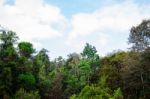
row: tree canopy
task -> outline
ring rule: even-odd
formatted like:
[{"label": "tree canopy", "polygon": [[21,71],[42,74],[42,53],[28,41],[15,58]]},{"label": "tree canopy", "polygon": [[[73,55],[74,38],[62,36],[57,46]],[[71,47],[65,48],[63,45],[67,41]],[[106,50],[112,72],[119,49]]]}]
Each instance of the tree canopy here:
[{"label": "tree canopy", "polygon": [[133,44],[132,45],[132,48],[135,50],[139,51],[143,51],[145,49],[150,47],[150,20],[143,20],[142,23],[137,26],[132,27],[130,31],[129,39],[129,43]]}]

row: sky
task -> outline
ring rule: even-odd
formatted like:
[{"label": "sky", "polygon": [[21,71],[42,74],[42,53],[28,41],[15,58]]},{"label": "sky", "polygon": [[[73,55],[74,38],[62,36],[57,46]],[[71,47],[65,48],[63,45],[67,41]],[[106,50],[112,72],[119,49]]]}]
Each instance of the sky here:
[{"label": "sky", "polygon": [[131,46],[127,44],[131,26],[136,26],[141,23],[143,19],[150,19],[150,0],[0,0],[0,24],[4,27],[16,32],[20,39],[19,42],[23,41],[27,41],[31,42],[38,51],[43,48],[48,49],[50,58],[53,59],[59,56],[67,57],[68,54],[75,52],[80,53],[84,49],[85,43],[89,43],[94,46],[95,46],[100,56],[103,56],[108,54],[115,50],[126,50]]}]

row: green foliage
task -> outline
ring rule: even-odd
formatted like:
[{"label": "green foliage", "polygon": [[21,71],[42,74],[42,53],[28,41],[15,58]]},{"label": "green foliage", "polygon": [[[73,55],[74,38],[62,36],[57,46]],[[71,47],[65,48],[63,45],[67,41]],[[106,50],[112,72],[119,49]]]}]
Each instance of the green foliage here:
[{"label": "green foliage", "polygon": [[16,93],[12,99],[40,99],[40,94],[39,96],[38,91],[32,91],[28,92],[25,90],[21,88],[16,92]]},{"label": "green foliage", "polygon": [[30,73],[26,73],[24,74],[20,74],[18,77],[19,82],[23,88],[24,87],[26,89],[30,89],[34,88],[35,84],[36,84],[35,77]]},{"label": "green foliage", "polygon": [[69,60],[67,66],[65,66],[70,68],[65,68],[66,71],[65,76],[64,83],[66,88],[65,88],[64,92],[67,96],[68,97],[72,95],[72,94],[76,94],[79,93],[82,88],[87,84],[89,84],[90,80],[89,82],[91,74],[92,71],[90,67],[90,62],[83,59],[80,59],[79,55],[77,54],[73,54],[69,56]]},{"label": "green foliage", "polygon": [[35,50],[33,49],[33,45],[31,43],[27,42],[20,42],[18,45],[19,51],[21,56],[30,57],[33,52],[34,54]]},{"label": "green foliage", "polygon": [[110,99],[123,99],[122,93],[120,88],[118,88],[118,89],[114,91],[114,96]]},{"label": "green foliage", "polygon": [[11,83],[12,80],[11,69],[8,67],[4,68],[3,68],[2,72],[1,70],[0,79],[0,96],[4,96],[2,97],[6,96],[9,96],[11,93],[11,89],[12,81]]},{"label": "green foliage", "polygon": [[11,57],[15,55],[16,55],[16,54],[15,50],[13,46],[9,46],[4,50],[3,54],[5,54],[5,56]]},{"label": "green foliage", "polygon": [[86,46],[84,48],[82,53],[81,54],[84,58],[89,59],[97,59],[98,57],[97,53],[96,55],[97,51],[96,48],[88,43],[86,43]]},{"label": "green foliage", "polygon": [[11,31],[2,31],[4,32],[0,33],[0,43],[1,41],[0,46],[0,59],[4,61],[15,60],[17,56],[17,54],[14,47],[13,48],[13,43],[14,45],[17,41],[18,37],[15,35],[17,34]]},{"label": "green foliage", "polygon": [[104,76],[106,75],[108,76],[107,83],[110,88],[114,90],[119,87],[121,86],[122,82],[121,75],[120,73],[123,66],[124,57],[128,56],[127,55],[127,53],[120,51],[113,53],[107,56],[102,59],[101,58],[101,63],[100,76]]},{"label": "green foliage", "polygon": [[99,74],[100,64],[100,58],[98,54],[97,55],[97,51],[96,48],[88,43],[87,42],[84,48],[82,53],[81,54],[83,59],[88,62],[91,70],[89,73],[90,75],[90,79],[89,77],[88,83],[97,83]]},{"label": "green foliage", "polygon": [[83,84],[83,87],[87,82],[89,85],[90,80],[89,82],[92,71],[90,67],[90,63],[88,61],[82,60],[81,61],[78,66],[80,75],[81,84]]},{"label": "green foliage", "polygon": [[46,80],[41,80],[38,85],[39,89],[38,87],[41,97],[43,97],[44,98],[48,96],[50,91],[51,85],[52,85],[50,80],[48,79],[44,79]]},{"label": "green foliage", "polygon": [[95,85],[95,84],[90,85],[90,86],[88,85],[83,88],[79,95],[74,95],[69,98],[72,99],[122,99],[122,94],[120,89],[118,87],[118,89],[113,92],[115,93],[111,92],[113,91],[108,88],[110,87],[107,87],[106,82],[106,77],[101,77],[101,79],[99,83]]},{"label": "green foliage", "polygon": [[46,76],[47,76],[50,70],[50,65],[49,56],[47,54],[48,51],[46,49],[42,49],[38,54],[37,57],[37,61],[38,63],[36,64],[43,66],[44,71],[45,75]]},{"label": "green foliage", "polygon": [[11,45],[15,43],[16,43],[16,42],[18,39],[18,37],[17,37],[15,32],[11,31],[2,31],[2,33],[0,33],[0,39],[2,43],[2,46],[0,47],[3,47]]}]

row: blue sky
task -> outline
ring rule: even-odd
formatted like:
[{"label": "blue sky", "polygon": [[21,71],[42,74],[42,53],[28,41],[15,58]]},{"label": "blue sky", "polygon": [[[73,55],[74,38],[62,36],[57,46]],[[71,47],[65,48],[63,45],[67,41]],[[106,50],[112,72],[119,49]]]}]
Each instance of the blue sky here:
[{"label": "blue sky", "polygon": [[122,50],[127,50],[128,47],[127,40],[129,33],[130,28],[137,25],[144,19],[150,18],[150,0],[0,0],[0,24],[3,26],[15,31],[20,38],[19,42],[22,41],[29,41],[33,43],[34,47],[38,50],[45,48],[50,51],[49,55],[52,59],[61,56],[66,57],[70,53],[76,52],[80,53],[83,49],[86,42],[90,43],[96,47],[100,56],[103,56],[115,50],[121,49]]},{"label": "blue sky", "polygon": [[[63,13],[64,14],[68,17],[72,16],[73,14],[78,13],[85,12],[83,13],[92,12],[98,9],[108,5],[119,3],[126,1],[126,0],[45,0],[45,2],[52,4],[59,7]],[[133,1],[135,3],[140,5],[141,4],[145,4],[150,3],[150,1],[148,0],[128,0],[129,1]]]},{"label": "blue sky", "polygon": [[59,7],[61,10],[64,15],[65,13],[65,16],[70,17],[74,14],[76,13],[87,12],[91,12],[99,8],[99,6],[103,5],[100,3],[103,3],[99,0],[95,0],[93,3],[93,0],[60,0],[62,1],[58,0],[48,0],[45,2],[47,2],[54,5],[59,6]]}]

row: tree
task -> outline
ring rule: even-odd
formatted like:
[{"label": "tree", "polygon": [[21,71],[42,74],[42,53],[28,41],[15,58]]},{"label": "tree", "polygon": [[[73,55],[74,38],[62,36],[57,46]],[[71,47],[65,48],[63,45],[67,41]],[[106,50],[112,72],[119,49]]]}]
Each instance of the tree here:
[{"label": "tree", "polygon": [[79,71],[78,64],[80,63],[81,57],[79,54],[75,53],[72,53],[68,55],[68,58],[65,65],[64,66],[64,71],[63,73],[65,77],[64,78],[63,85],[64,89],[64,93],[65,97],[68,97],[72,95],[72,93],[76,93],[79,92],[79,89],[78,89],[80,85],[79,82]]},{"label": "tree", "polygon": [[27,90],[31,90],[35,89],[35,83],[36,85],[35,77],[30,73],[26,73],[24,74],[19,74],[18,79],[20,81],[18,81],[20,85],[20,87],[22,87]]},{"label": "tree", "polygon": [[81,90],[87,83],[88,85],[90,81],[88,80],[90,80],[91,72],[92,71],[90,66],[90,62],[86,60],[82,59],[81,59],[80,55],[76,53],[73,53],[69,55],[67,61],[64,71],[65,78],[63,82],[64,84],[63,83],[64,87],[64,93],[66,97],[68,97],[72,95],[73,94],[78,94]]},{"label": "tree", "polygon": [[95,47],[96,46],[93,46],[88,43],[87,42],[81,54],[83,58],[84,59],[90,63],[90,68],[92,69],[92,73],[90,78],[90,82],[92,83],[96,83],[98,80],[99,71],[100,63],[100,59],[98,53],[97,55],[97,51]]},{"label": "tree", "polygon": [[[149,98],[150,90],[149,92],[150,88],[150,82],[149,84],[150,79],[149,74],[150,76],[149,70],[150,72],[149,63],[149,59],[147,60],[145,53],[145,50],[142,54],[138,52],[131,52],[127,54],[124,58],[123,64],[122,62],[123,68],[122,68],[120,73],[122,80],[123,84],[122,89],[124,93],[124,96],[130,99],[149,99],[150,97]],[[147,63],[148,62],[148,65]]]},{"label": "tree", "polygon": [[16,33],[11,31],[2,31],[0,34],[0,43],[1,41],[0,46],[0,59],[5,61],[12,60],[16,59],[17,57],[15,49],[13,45],[14,44],[17,42],[18,38],[16,35]]},{"label": "tree", "polygon": [[38,91],[34,91],[28,92],[22,88],[20,88],[16,93],[13,98],[14,99],[40,99],[40,94],[39,96]]},{"label": "tree", "polygon": [[[149,92],[150,88],[147,86],[150,86],[149,80],[150,82],[149,71],[150,71],[149,64],[149,59],[150,41],[150,19],[147,20],[143,20],[138,26],[134,27],[132,27],[130,32],[129,39],[129,43],[132,44],[132,49],[133,49],[129,55],[124,59],[126,59],[123,64],[124,64],[124,68],[122,68],[122,72],[121,72],[124,83],[124,91],[125,95],[132,99],[135,98],[140,98],[145,99],[149,98]],[[126,82],[127,80],[127,84]]]},{"label": "tree", "polygon": [[[0,91],[1,95],[0,93],[0,99],[1,97],[3,98],[8,97],[13,94],[16,90],[16,87],[12,85],[16,84],[16,73],[15,69],[17,66],[17,62],[18,56],[16,51],[14,47],[14,45],[17,41],[18,37],[17,37],[15,32],[3,30],[0,33]],[[14,89],[14,91],[11,90]]]},{"label": "tree", "polygon": [[89,59],[96,59],[100,57],[96,54],[97,52],[96,48],[88,43],[87,42],[84,48],[82,53],[80,54],[84,57],[82,58]]},{"label": "tree", "polygon": [[45,76],[47,76],[50,70],[50,65],[49,56],[47,54],[48,50],[44,49],[43,49],[39,52],[38,56],[39,60],[39,64],[40,62],[41,66],[44,66],[44,70]]},{"label": "tree", "polygon": [[68,55],[68,58],[66,62],[66,65],[68,69],[76,68],[79,63],[80,63],[81,57],[79,54],[75,53],[72,53]]},{"label": "tree", "polygon": [[39,92],[42,97],[42,98],[46,98],[46,99],[48,98],[52,83],[53,80],[50,76],[50,70],[51,70],[49,57],[47,53],[48,51],[45,49],[41,49],[38,54],[34,57],[34,63],[33,61],[34,65],[33,68],[33,73],[36,79],[37,85],[38,90],[39,88]]},{"label": "tree", "polygon": [[9,97],[10,94],[12,94],[11,88],[12,84],[12,77],[11,72],[11,68],[7,67],[6,67],[4,68],[3,68],[0,74],[0,98]]},{"label": "tree", "polygon": [[20,42],[18,45],[20,55],[28,58],[32,55],[30,54],[33,54],[35,51],[35,49],[34,49],[32,44],[28,42]]},{"label": "tree", "polygon": [[119,88],[113,92],[107,85],[106,82],[106,78],[108,78],[104,76],[102,77],[101,78],[98,84],[93,84],[89,86],[90,85],[85,86],[81,91],[79,95],[74,95],[69,98],[71,99],[123,99],[122,93],[120,89],[121,88]]},{"label": "tree", "polygon": [[19,61],[19,66],[17,67],[20,71],[19,74],[22,73],[20,74],[25,73],[30,72],[30,74],[33,68],[33,63],[31,59],[33,59],[31,57],[32,55],[35,51],[35,49],[34,49],[32,44],[29,42],[21,42],[18,44],[18,48],[19,52],[18,51],[19,56],[18,63]]},{"label": "tree", "polygon": [[16,33],[12,31],[7,31],[3,30],[1,34],[0,32],[0,35],[1,45],[2,43],[1,47],[5,47],[4,48],[9,45],[12,45],[16,43],[18,39],[18,36],[16,36]]},{"label": "tree", "polygon": [[59,58],[55,58],[54,62],[53,62],[55,66],[55,68],[60,68],[60,67],[65,65],[65,58],[64,60],[62,56],[57,57]]},{"label": "tree", "polygon": [[150,47],[150,19],[148,20],[143,20],[142,23],[135,27],[132,27],[130,31],[129,39],[129,43],[133,44],[132,45],[132,48],[137,51],[143,51],[145,49]]},{"label": "tree", "polygon": [[124,57],[126,56],[126,52],[120,51],[118,51],[113,53],[109,55],[108,55],[101,59],[101,64],[100,73],[100,77],[103,76],[108,75],[107,82],[108,86],[113,90],[114,90],[122,85],[122,81],[121,79],[120,72],[123,66],[122,63],[123,65]]}]

